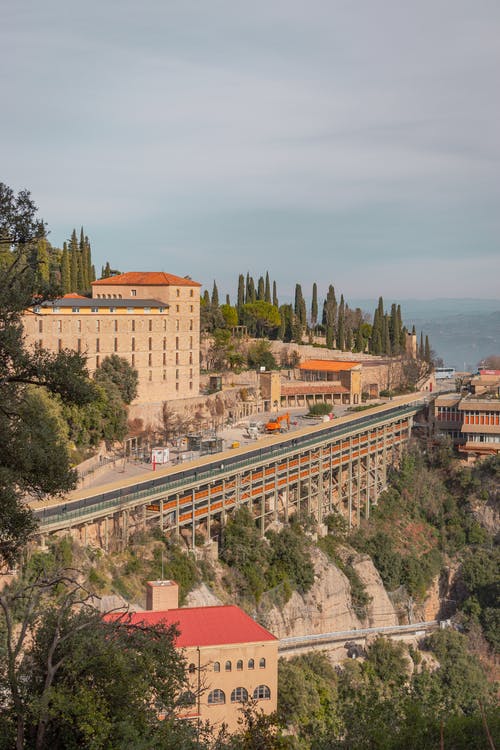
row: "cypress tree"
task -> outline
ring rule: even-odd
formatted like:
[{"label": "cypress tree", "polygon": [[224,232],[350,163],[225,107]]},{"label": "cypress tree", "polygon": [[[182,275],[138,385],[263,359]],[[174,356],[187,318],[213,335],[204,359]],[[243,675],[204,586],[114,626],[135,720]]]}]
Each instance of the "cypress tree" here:
[{"label": "cypress tree", "polygon": [[254,303],[256,300],[256,293],[254,281],[252,277],[250,275],[249,280],[247,292],[247,302],[250,303]]},{"label": "cypress tree", "polygon": [[265,299],[265,286],[264,279],[261,275],[258,280],[257,293],[257,300],[264,301]]},{"label": "cypress tree", "polygon": [[219,296],[217,286],[215,281],[214,279],[211,301],[212,306],[216,309],[219,307]]},{"label": "cypress tree", "polygon": [[428,335],[425,336],[425,337],[424,358],[426,362],[430,364],[431,362],[431,353]]},{"label": "cypress tree", "polygon": [[71,292],[76,292],[78,288],[78,261],[79,251],[77,238],[75,229],[73,229],[69,244],[70,269],[71,273]]},{"label": "cypress tree", "polygon": [[422,360],[424,360],[425,351],[424,349],[424,345],[423,332],[421,332],[420,339],[420,343],[418,353],[418,358]]},{"label": "cypress tree", "polygon": [[267,303],[271,303],[271,296],[270,281],[269,274],[266,270],[265,285],[265,293],[264,298]]},{"label": "cypress tree", "polygon": [[326,299],[323,308],[323,324],[325,328],[326,344],[328,348],[333,348],[336,335],[337,301],[336,300],[335,291],[333,285],[329,285]]},{"label": "cypress tree", "polygon": [[210,300],[210,295],[207,289],[205,289],[203,295],[203,302],[206,307],[209,307],[211,303]]},{"label": "cypress tree", "polygon": [[61,283],[62,291],[63,295],[69,293],[71,288],[71,277],[70,260],[66,241],[64,242],[61,260]]},{"label": "cypress tree", "polygon": [[276,282],[277,281],[273,280],[273,302],[272,302],[274,306],[279,307],[279,304],[277,292],[277,287]]},{"label": "cypress tree", "polygon": [[81,227],[79,246],[79,250],[81,265],[82,291],[83,290],[87,291],[90,287],[90,282],[89,275],[90,265],[89,260],[90,260],[87,256],[87,252],[88,248],[85,241],[85,237],[83,227]]},{"label": "cypress tree", "polygon": [[48,244],[44,237],[38,240],[36,250],[36,274],[38,283],[42,286],[49,282],[50,274]]},{"label": "cypress tree", "polygon": [[93,263],[91,266],[91,280],[92,282],[96,280],[96,275],[95,266]]},{"label": "cypress tree", "polygon": [[394,302],[391,306],[391,313],[389,325],[390,329],[390,341],[391,351],[392,355],[396,356],[399,354],[400,336],[400,330],[397,312],[397,307]]},{"label": "cypress tree", "polygon": [[226,299],[225,304],[228,306],[230,306],[230,295],[228,294],[226,294]]},{"label": "cypress tree", "polygon": [[315,281],[313,284],[312,291],[311,314],[311,325],[313,328],[316,326],[318,317],[318,308],[317,289],[317,285]]},{"label": "cypress tree", "polygon": [[384,330],[383,349],[385,355],[391,356],[392,352],[390,332],[390,327],[389,316],[385,314],[384,319]]},{"label": "cypress tree", "polygon": [[336,348],[343,351],[345,348],[345,305],[343,295],[341,295],[340,306],[339,304],[338,314],[337,333]]},{"label": "cypress tree", "polygon": [[241,325],[241,318],[243,305],[245,304],[245,284],[244,275],[240,274],[238,278],[237,303],[236,307],[238,312],[239,321]]}]

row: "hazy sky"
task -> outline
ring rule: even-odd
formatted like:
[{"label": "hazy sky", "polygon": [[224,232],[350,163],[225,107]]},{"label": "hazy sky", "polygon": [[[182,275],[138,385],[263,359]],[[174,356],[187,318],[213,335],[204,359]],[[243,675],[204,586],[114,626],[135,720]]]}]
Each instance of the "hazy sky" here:
[{"label": "hazy sky", "polygon": [[300,280],[305,290],[316,280],[322,293],[330,282],[348,297],[500,297],[500,3],[496,0],[332,0],[328,1],[226,0],[87,0],[82,4],[67,0],[0,0],[1,97],[0,136],[0,179],[15,189],[29,188],[51,230],[50,240],[58,246],[83,223],[99,267],[106,259],[122,270],[163,270],[192,277],[210,287],[216,277],[220,293],[236,289],[237,274],[249,270],[256,278],[268,269],[283,299]]}]

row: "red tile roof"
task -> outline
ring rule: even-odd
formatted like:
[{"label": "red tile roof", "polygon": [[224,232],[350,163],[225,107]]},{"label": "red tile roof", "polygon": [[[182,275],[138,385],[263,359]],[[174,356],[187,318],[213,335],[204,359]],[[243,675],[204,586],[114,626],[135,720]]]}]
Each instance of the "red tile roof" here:
[{"label": "red tile roof", "polygon": [[[266,641],[274,641],[278,639],[237,606],[213,606],[209,607],[180,608],[166,611],[156,611],[134,612],[129,615],[131,624],[157,625],[162,622],[168,625],[176,624],[180,634],[176,641],[176,645],[181,648],[195,646],[206,646],[243,643],[252,643]],[[105,619],[115,619],[121,615],[112,614]]]},{"label": "red tile roof", "polygon": [[300,370],[320,371],[327,372],[338,372],[353,369],[361,364],[359,362],[347,361],[338,361],[328,360],[312,359],[310,360],[306,360],[299,365]]},{"label": "red tile roof", "polygon": [[135,285],[139,286],[144,285],[151,286],[156,285],[163,286],[167,285],[182,286],[191,286],[200,287],[200,284],[187,277],[181,277],[163,272],[127,272],[122,274],[100,279],[96,281],[92,282],[92,286],[111,285]]},{"label": "red tile roof", "polygon": [[88,298],[84,296],[77,293],[68,293],[63,296],[63,299],[69,299],[67,298],[76,299],[88,299]]}]

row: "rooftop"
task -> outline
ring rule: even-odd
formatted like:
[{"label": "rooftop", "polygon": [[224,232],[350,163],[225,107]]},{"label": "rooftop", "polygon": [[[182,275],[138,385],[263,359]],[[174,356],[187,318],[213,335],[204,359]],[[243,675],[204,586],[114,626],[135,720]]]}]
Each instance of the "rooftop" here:
[{"label": "rooftop", "polygon": [[[165,611],[150,611],[130,613],[130,623],[135,624],[141,624],[153,626],[162,623],[169,625],[176,624],[180,633],[176,641],[176,646],[181,648],[188,647],[261,642],[266,641],[277,641],[276,637],[256,622],[239,607],[232,605],[224,606],[182,608]],[[107,619],[115,619],[121,615],[107,615]]]},{"label": "rooftop", "polygon": [[139,286],[143,285],[152,286],[181,286],[198,287],[202,286],[188,277],[181,277],[171,274],[163,272],[126,272],[126,273],[115,275],[92,282],[92,286],[121,285],[135,285]]},{"label": "rooftop", "polygon": [[156,308],[168,308],[170,304],[154,299],[138,299],[134,298],[126,299],[94,298],[82,297],[78,295],[65,295],[63,298],[45,301],[38,305],[34,305],[31,307],[56,308],[71,308],[75,307],[82,308],[143,308],[147,307]]}]

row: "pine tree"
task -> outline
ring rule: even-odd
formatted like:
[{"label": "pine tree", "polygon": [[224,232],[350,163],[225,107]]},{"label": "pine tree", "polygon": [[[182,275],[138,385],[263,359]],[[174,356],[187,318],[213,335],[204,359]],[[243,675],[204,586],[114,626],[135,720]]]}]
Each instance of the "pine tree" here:
[{"label": "pine tree", "polygon": [[277,292],[277,287],[275,279],[273,282],[273,298],[272,302],[274,306],[279,307],[279,302]]},{"label": "pine tree", "polygon": [[313,328],[316,326],[318,317],[318,306],[317,289],[317,285],[315,281],[313,284],[312,291],[311,314],[311,325]]},{"label": "pine tree", "polygon": [[271,303],[271,296],[270,281],[269,274],[266,270],[265,283],[265,300],[267,303]]},{"label": "pine tree", "polygon": [[214,279],[211,301],[212,306],[216,309],[219,307],[219,296],[217,286],[215,281]]},{"label": "pine tree", "polygon": [[61,283],[62,291],[63,295],[69,293],[71,289],[71,275],[70,260],[66,241],[64,242],[61,260]]},{"label": "pine tree", "polygon": [[257,300],[265,301],[265,286],[264,279],[261,275],[258,280],[257,295]]}]

